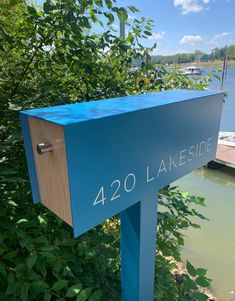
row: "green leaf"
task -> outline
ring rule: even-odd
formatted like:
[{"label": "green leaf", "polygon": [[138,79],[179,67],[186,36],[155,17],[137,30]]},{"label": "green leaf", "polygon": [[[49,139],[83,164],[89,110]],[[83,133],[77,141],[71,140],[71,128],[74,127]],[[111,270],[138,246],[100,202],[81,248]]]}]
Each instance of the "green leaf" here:
[{"label": "green leaf", "polygon": [[31,254],[33,255],[29,255],[26,262],[29,269],[31,269],[34,265],[36,263],[37,259],[38,258],[36,254]]},{"label": "green leaf", "polygon": [[10,103],[9,104],[9,108],[8,106],[9,110],[16,111],[22,110],[22,107],[18,105]]},{"label": "green leaf", "polygon": [[26,219],[21,219],[17,221],[16,224],[19,224],[24,223],[29,221]]},{"label": "green leaf", "polygon": [[109,20],[108,25],[110,25],[114,22],[114,18],[113,14],[109,13],[104,13],[104,14]]},{"label": "green leaf", "polygon": [[10,0],[10,6],[14,6],[22,2],[19,1],[21,0]]},{"label": "green leaf", "polygon": [[22,287],[21,288],[20,297],[22,301],[24,301],[28,300],[28,288]]},{"label": "green leaf", "polygon": [[152,33],[149,31],[144,31],[144,34],[148,36],[152,36]]},{"label": "green leaf", "polygon": [[38,280],[34,282],[33,282],[32,286],[35,288],[36,288],[37,291],[41,292],[45,292],[45,291],[49,286],[47,283],[40,279],[41,280]]},{"label": "green leaf", "polygon": [[131,32],[129,32],[127,38],[127,40],[131,43],[135,42],[134,41],[134,37],[132,33],[131,35]]},{"label": "green leaf", "polygon": [[190,226],[194,227],[192,228],[200,229],[201,227],[201,226],[195,223],[190,223]]},{"label": "green leaf", "polygon": [[196,268],[196,272],[198,276],[204,277],[206,274],[207,273],[207,269],[202,268],[198,268],[197,270]]},{"label": "green leaf", "polygon": [[200,286],[205,287],[209,287],[211,280],[206,278],[207,277],[203,277],[199,276],[196,280],[196,283]]},{"label": "green leaf", "polygon": [[112,10],[117,13],[119,20],[124,21],[126,21],[128,18],[128,14],[125,8],[121,7],[122,8],[114,7],[113,6]]},{"label": "green leaf", "polygon": [[196,289],[196,285],[194,281],[186,274],[187,275],[183,275],[182,277],[184,284],[188,290],[192,289]]},{"label": "green leaf", "polygon": [[135,13],[140,11],[135,7],[136,6],[131,5],[127,7],[129,8],[128,9],[132,12]]},{"label": "green leaf", "polygon": [[5,295],[10,295],[14,294],[17,288],[19,283],[15,282],[14,282],[10,284],[9,284],[5,293]]},{"label": "green leaf", "polygon": [[193,277],[195,277],[197,275],[196,270],[192,264],[188,261],[187,260],[186,267],[186,268],[189,274]]},{"label": "green leaf", "polygon": [[110,0],[105,0],[105,3],[108,9],[111,9],[112,7],[112,1]]},{"label": "green leaf", "polygon": [[96,23],[98,22],[98,19],[93,11],[90,11],[90,16],[93,22]]},{"label": "green leaf", "polygon": [[66,297],[71,298],[77,295],[79,295],[77,294],[81,291],[82,287],[82,284],[77,284],[75,285],[74,285],[68,289],[67,294],[66,292]]},{"label": "green leaf", "polygon": [[147,25],[145,27],[146,30],[151,31],[152,30],[151,26]]},{"label": "green leaf", "polygon": [[41,214],[39,216],[38,214],[38,219],[40,223],[42,226],[46,226],[47,224],[46,218]]},{"label": "green leaf", "polygon": [[0,273],[5,277],[6,276],[6,272],[5,268],[1,263],[0,266]]},{"label": "green leaf", "polygon": [[97,6],[102,7],[103,7],[103,1],[101,0],[94,0],[94,2]]},{"label": "green leaf", "polygon": [[43,301],[50,301],[52,296],[49,292],[45,292],[44,294],[44,298]]},{"label": "green leaf", "polygon": [[63,245],[66,246],[70,247],[76,245],[77,243],[77,241],[76,240],[72,238],[67,238],[69,239],[64,239],[62,242]]},{"label": "green leaf", "polygon": [[214,77],[220,81],[221,80],[220,76],[216,75],[213,75],[213,77]]},{"label": "green leaf", "polygon": [[68,281],[66,280],[60,280],[55,283],[54,284],[52,287],[52,290],[57,291],[59,291],[66,287],[68,285]]},{"label": "green leaf", "polygon": [[98,290],[94,292],[89,299],[89,301],[100,301],[103,294],[103,291],[102,290]]},{"label": "green leaf", "polygon": [[48,14],[49,13],[55,8],[50,4],[50,1],[46,0],[48,1],[44,2],[43,7],[44,12]]},{"label": "green leaf", "polygon": [[180,193],[183,198],[185,198],[189,197],[189,193],[184,191],[180,192]]},{"label": "green leaf", "polygon": [[28,12],[33,16],[37,16],[37,13],[36,9],[32,6],[27,6]]},{"label": "green leaf", "polygon": [[208,299],[206,295],[200,292],[194,292],[192,298],[193,296],[194,300],[199,301],[207,301]]},{"label": "green leaf", "polygon": [[81,291],[77,297],[76,301],[83,301],[87,300],[90,296],[93,290],[93,288],[85,288],[85,289]]}]

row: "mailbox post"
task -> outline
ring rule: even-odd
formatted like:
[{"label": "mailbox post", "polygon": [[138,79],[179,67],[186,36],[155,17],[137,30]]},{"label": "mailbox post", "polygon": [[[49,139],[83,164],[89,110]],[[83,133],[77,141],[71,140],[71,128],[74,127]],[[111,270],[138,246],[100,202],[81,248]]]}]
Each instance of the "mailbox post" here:
[{"label": "mailbox post", "polygon": [[21,120],[34,203],[41,202],[52,211],[73,227],[75,238],[114,215],[120,213],[121,225],[121,265],[122,301],[152,301],[154,288],[154,272],[156,244],[157,206],[157,193],[160,189],[211,160],[215,157],[223,101],[223,92],[174,90],[162,92],[117,98],[92,102],[36,109],[21,112]]}]

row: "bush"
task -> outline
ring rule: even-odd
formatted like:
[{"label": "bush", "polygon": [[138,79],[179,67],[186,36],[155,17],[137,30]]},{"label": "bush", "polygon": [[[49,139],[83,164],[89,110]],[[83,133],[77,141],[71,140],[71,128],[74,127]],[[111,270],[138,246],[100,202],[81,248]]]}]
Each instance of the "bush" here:
[{"label": "bush", "polygon": [[[97,0],[82,1],[67,0],[45,1],[41,10],[21,0],[3,0],[0,4],[0,76],[1,117],[0,136],[1,141],[0,152],[1,229],[0,236],[0,301],[21,300],[75,300],[79,301],[118,300],[120,295],[119,278],[119,221],[116,216],[75,240],[72,236],[71,228],[40,205],[33,206],[28,178],[19,120],[19,110],[24,109],[120,96],[175,88],[202,89],[206,86],[202,79],[194,82],[180,73],[168,71],[164,69],[154,70],[148,60],[151,49],[144,48],[140,42],[151,34],[152,20],[136,19],[130,26],[127,38],[119,38],[112,28],[112,23],[118,19],[127,21],[129,11],[136,12],[134,7],[117,7],[114,0],[101,1]],[[176,281],[171,274],[172,264],[164,257],[170,255],[180,261],[179,246],[183,246],[183,237],[180,230],[198,226],[190,222],[189,218],[195,216],[203,218],[195,209],[189,209],[190,205],[204,205],[202,198],[192,197],[179,192],[174,188],[167,187],[159,193],[159,203],[166,209],[159,211],[157,268],[156,291],[156,300],[204,300],[196,297],[197,289],[188,285],[191,281],[185,278],[183,288],[178,286]],[[146,61],[136,72],[130,72],[133,62]],[[98,35],[93,28],[99,28]]]}]

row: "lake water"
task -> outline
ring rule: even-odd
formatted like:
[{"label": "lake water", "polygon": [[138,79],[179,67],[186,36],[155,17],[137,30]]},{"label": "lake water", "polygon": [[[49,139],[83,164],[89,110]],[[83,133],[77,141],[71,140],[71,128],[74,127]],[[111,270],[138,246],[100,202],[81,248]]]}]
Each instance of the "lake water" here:
[{"label": "lake water", "polygon": [[[221,130],[224,131],[234,131],[235,133],[235,68],[228,68],[227,75],[225,78],[223,88],[224,90],[228,91],[228,95],[225,99],[225,104],[224,104],[222,117],[221,124]],[[220,89],[221,85],[221,84],[218,80],[214,78],[212,83],[210,84],[209,88],[212,89]],[[205,72],[212,73],[212,69],[205,69]],[[220,74],[221,76],[221,73],[217,73]]]},{"label": "lake water", "polygon": [[[203,267],[208,269],[208,276],[213,280],[211,288],[217,297],[219,301],[229,301],[233,298],[231,292],[235,290],[235,169],[225,167],[218,170],[212,170],[205,168],[201,168],[173,183],[178,185],[181,190],[187,191],[193,195],[199,195],[205,197],[207,207],[199,210],[211,221],[200,221],[202,229],[194,229],[186,231],[185,247],[182,250],[182,256],[185,261],[187,259],[197,266]],[[223,88],[228,91],[228,96],[225,100],[222,117],[221,126],[222,131],[235,131],[235,68],[229,68],[226,77]],[[220,89],[220,82],[215,78],[209,88],[214,89]],[[205,71],[211,72],[212,68]]]}]

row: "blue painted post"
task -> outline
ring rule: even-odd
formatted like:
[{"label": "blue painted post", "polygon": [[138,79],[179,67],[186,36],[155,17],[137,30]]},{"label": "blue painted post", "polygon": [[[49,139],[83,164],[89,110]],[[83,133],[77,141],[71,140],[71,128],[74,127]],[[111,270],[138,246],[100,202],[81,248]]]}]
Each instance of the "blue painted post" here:
[{"label": "blue painted post", "polygon": [[143,200],[130,207],[121,213],[121,272],[122,294],[122,301],[152,301],[154,297],[154,274],[155,266],[156,244],[157,211],[157,195],[156,193]]}]

